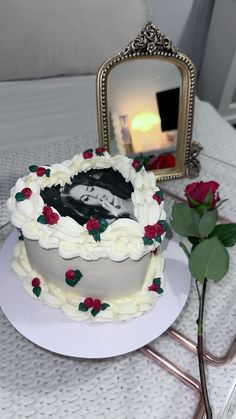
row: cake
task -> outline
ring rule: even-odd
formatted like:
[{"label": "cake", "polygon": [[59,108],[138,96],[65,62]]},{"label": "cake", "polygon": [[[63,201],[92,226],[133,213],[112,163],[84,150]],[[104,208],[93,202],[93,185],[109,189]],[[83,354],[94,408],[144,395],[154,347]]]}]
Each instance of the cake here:
[{"label": "cake", "polygon": [[70,318],[77,321],[89,319],[96,322],[127,321],[139,316],[153,308],[158,297],[162,295],[164,283],[163,272],[164,261],[160,253],[160,246],[166,231],[166,215],[164,209],[163,194],[156,185],[154,174],[145,170],[142,158],[130,159],[123,155],[112,156],[104,149],[100,147],[95,150],[89,149],[69,160],[49,166],[30,165],[28,175],[17,180],[16,184],[11,190],[7,205],[11,213],[11,222],[20,232],[12,263],[13,270],[21,280],[26,291],[33,297],[55,308],[59,308]]}]

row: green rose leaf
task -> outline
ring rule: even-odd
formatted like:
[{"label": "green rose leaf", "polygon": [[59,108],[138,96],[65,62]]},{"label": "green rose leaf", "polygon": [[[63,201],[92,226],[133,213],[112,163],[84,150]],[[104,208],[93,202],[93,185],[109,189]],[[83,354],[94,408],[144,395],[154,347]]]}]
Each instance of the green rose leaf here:
[{"label": "green rose leaf", "polygon": [[158,295],[159,293],[159,295],[163,293],[165,291],[161,288],[157,288],[159,289],[156,291]]},{"label": "green rose leaf", "polygon": [[199,237],[199,227],[200,217],[196,211],[192,208],[183,203],[174,203],[172,209],[171,218],[171,225],[172,229],[180,235],[184,237],[190,236]]},{"label": "green rose leaf", "polygon": [[78,311],[79,310],[80,311],[87,312],[88,310],[88,306],[87,308],[83,302],[82,301],[79,305]]},{"label": "green rose leaf", "polygon": [[225,224],[217,225],[211,233],[209,237],[212,237],[217,236],[220,241],[224,246],[229,247],[233,247],[236,242],[236,224],[232,223],[228,224]]},{"label": "green rose leaf", "polygon": [[88,233],[91,234],[92,234],[93,237],[96,242],[101,240],[100,233],[98,230],[91,230],[92,231]]},{"label": "green rose leaf", "polygon": [[92,309],[91,313],[94,318],[97,314],[98,314],[100,310]]},{"label": "green rose leaf", "polygon": [[38,298],[40,296],[41,292],[41,287],[39,286],[37,287],[33,287],[33,292]]},{"label": "green rose leaf", "polygon": [[152,245],[153,244],[153,240],[147,237],[143,237],[144,246],[145,245]]},{"label": "green rose leaf", "polygon": [[41,223],[42,224],[47,224],[46,220],[44,216],[45,215],[41,215],[37,218],[37,222]]},{"label": "green rose leaf", "polygon": [[205,237],[209,235],[212,231],[216,225],[217,220],[218,218],[218,214],[217,210],[213,210],[206,212],[201,218],[199,224],[199,233],[201,237]]},{"label": "green rose leaf", "polygon": [[46,173],[45,171],[46,177],[50,177],[50,174],[51,170],[50,169],[46,169]]},{"label": "green rose leaf", "polygon": [[101,306],[101,310],[103,310],[103,311],[110,306],[108,303],[102,303]]},{"label": "green rose leaf", "polygon": [[108,223],[105,219],[101,218],[100,220],[99,218],[100,229],[99,227],[99,232],[101,232],[101,233],[105,231],[107,229],[108,225]]},{"label": "green rose leaf", "polygon": [[30,173],[31,172],[35,172],[38,167],[37,165],[33,165],[29,166]]},{"label": "green rose leaf", "polygon": [[25,199],[25,195],[24,197],[23,193],[19,192],[17,192],[15,196],[16,201],[19,202],[26,200]]},{"label": "green rose leaf", "polygon": [[161,284],[161,278],[154,278],[153,280],[153,284],[157,285],[159,288]]},{"label": "green rose leaf", "polygon": [[162,239],[161,240],[161,236],[155,236],[154,240],[155,238],[155,242],[156,241],[160,243],[161,243]]},{"label": "green rose leaf", "polygon": [[227,251],[217,237],[213,237],[203,241],[196,246],[190,255],[189,262],[189,268],[192,276],[202,282],[205,278],[211,279],[217,281],[223,278],[227,271],[229,266],[229,255]]}]

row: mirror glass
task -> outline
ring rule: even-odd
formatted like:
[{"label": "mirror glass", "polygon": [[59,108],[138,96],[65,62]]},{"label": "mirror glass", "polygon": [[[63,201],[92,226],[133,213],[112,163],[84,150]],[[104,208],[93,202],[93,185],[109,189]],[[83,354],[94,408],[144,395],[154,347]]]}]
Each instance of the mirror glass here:
[{"label": "mirror glass", "polygon": [[121,153],[133,158],[142,155],[145,159],[145,165],[148,170],[158,170],[170,168],[174,168],[176,164],[176,154],[178,142],[178,136],[179,104],[181,99],[182,81],[182,76],[178,67],[167,59],[149,57],[147,58],[138,57],[120,63],[112,68],[109,74],[107,82],[107,108],[109,119],[109,124],[110,150],[111,154]]}]

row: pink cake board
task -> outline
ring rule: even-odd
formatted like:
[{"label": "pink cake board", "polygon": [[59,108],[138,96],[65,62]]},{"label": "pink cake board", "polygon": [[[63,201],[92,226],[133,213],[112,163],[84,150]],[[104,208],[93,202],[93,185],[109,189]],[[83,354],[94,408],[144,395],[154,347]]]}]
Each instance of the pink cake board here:
[{"label": "pink cake board", "polygon": [[186,258],[178,243],[172,240],[168,242],[167,248],[162,252],[165,259],[165,281],[164,294],[158,299],[154,308],[149,312],[138,318],[128,322],[112,323],[104,323],[78,322],[68,319],[60,310],[49,307],[39,300],[32,299],[24,289],[19,278],[12,272],[10,265],[13,254],[13,249],[19,235],[15,230],[5,242],[0,252],[0,303],[3,311],[10,322],[22,335],[37,345],[53,352],[68,356],[83,358],[103,358],[116,356],[133,351],[151,342],[166,331],[176,319],[182,310],[187,299],[190,287],[190,276],[186,262]]}]

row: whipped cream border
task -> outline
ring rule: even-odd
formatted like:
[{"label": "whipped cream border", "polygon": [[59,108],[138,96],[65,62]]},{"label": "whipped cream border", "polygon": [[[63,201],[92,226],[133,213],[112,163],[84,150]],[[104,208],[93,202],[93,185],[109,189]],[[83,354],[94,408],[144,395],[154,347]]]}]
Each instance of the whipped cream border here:
[{"label": "whipped cream border", "polygon": [[[12,269],[21,280],[24,288],[30,296],[47,304],[52,307],[61,309],[68,318],[77,321],[81,321],[90,320],[94,322],[128,321],[138,317],[152,309],[160,295],[155,292],[147,290],[152,283],[155,277],[161,277],[161,286],[163,289],[165,281],[163,275],[164,259],[160,254],[156,255],[152,255],[146,276],[141,290],[131,296],[112,300],[106,299],[106,303],[111,305],[104,311],[100,311],[96,317],[91,316],[90,311],[84,312],[78,310],[79,303],[84,301],[84,297],[72,296],[71,293],[67,294],[58,287],[52,284],[31,268],[26,252],[24,241],[18,241],[14,249],[14,258],[11,264]],[[40,278],[41,295],[37,298],[33,292],[33,288],[31,282],[34,277]]]},{"label": "whipped cream border", "polygon": [[[83,153],[61,163],[41,167],[50,168],[50,177],[44,176],[40,177],[33,173],[18,179],[15,186],[11,189],[10,196],[7,202],[7,206],[11,213],[11,221],[13,225],[22,230],[22,234],[29,239],[38,240],[41,247],[47,249],[58,248],[60,256],[66,259],[79,256],[87,260],[94,260],[107,257],[115,261],[120,261],[129,258],[133,260],[139,260],[142,256],[158,247],[159,243],[155,241],[152,245],[143,245],[144,226],[156,224],[159,220],[166,220],[163,202],[159,205],[152,197],[159,189],[156,185],[155,175],[151,172],[147,172],[144,167],[137,173],[132,166],[132,160],[122,155],[112,156],[106,151],[102,157],[94,154],[92,158],[84,159]],[[134,190],[131,196],[134,207],[134,214],[137,220],[125,219],[119,219],[110,224],[104,233],[102,233],[100,242],[96,242],[84,226],[79,225],[75,220],[68,216],[61,216],[58,222],[53,225],[44,225],[36,221],[41,214],[45,204],[39,193],[45,188],[59,185],[72,184],[71,180],[76,174],[94,169],[110,168],[121,173],[125,180],[132,183]],[[14,195],[25,187],[29,187],[33,192],[29,199],[17,202]],[[59,212],[52,207],[54,212]]]}]

